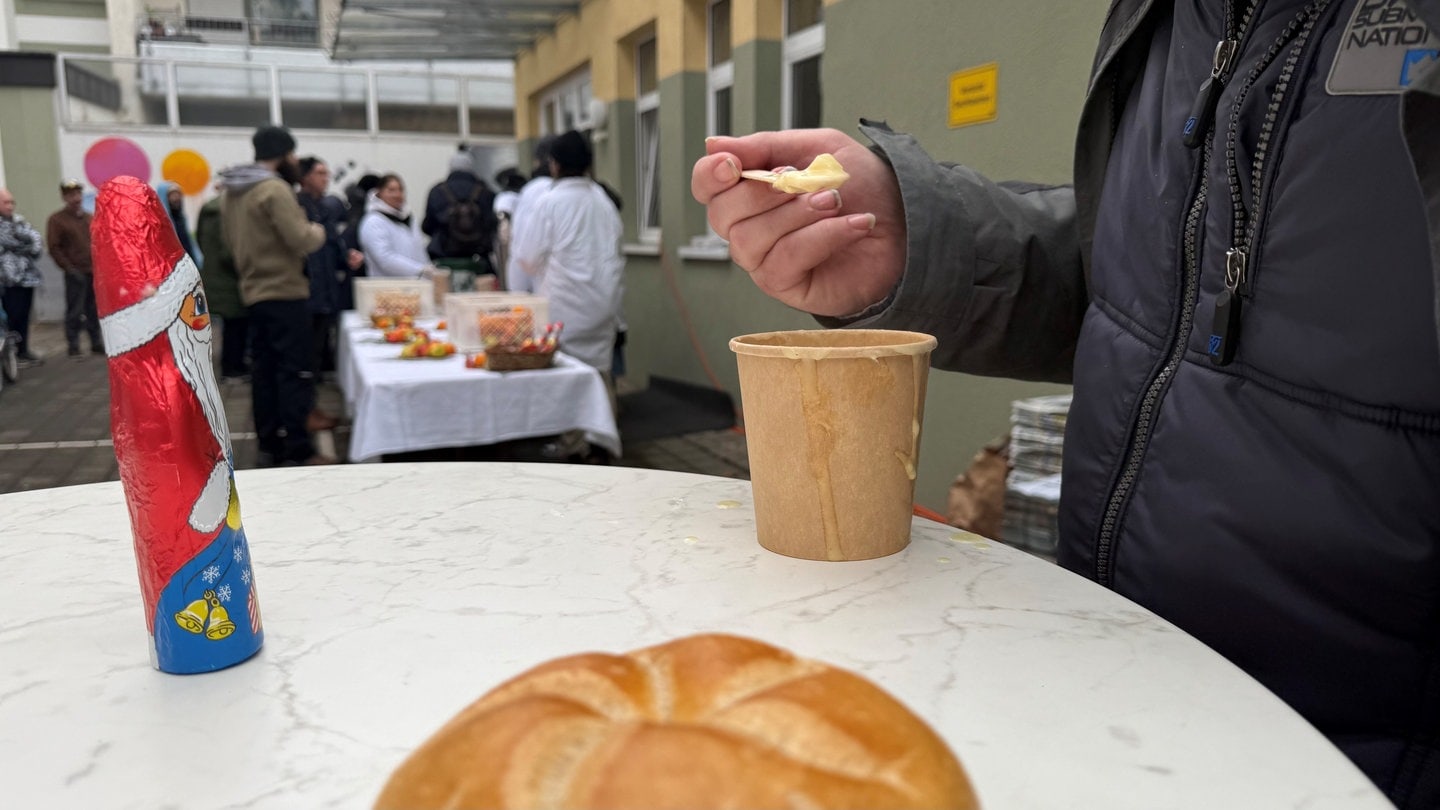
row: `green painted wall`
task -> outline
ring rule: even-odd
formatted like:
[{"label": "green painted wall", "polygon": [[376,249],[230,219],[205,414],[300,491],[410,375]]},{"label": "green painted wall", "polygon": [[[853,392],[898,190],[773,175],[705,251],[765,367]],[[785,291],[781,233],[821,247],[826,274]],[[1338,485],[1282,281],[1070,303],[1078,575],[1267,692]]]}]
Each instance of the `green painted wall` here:
[{"label": "green painted wall", "polygon": [[94,46],[33,42],[25,42],[20,45],[18,50],[26,52],[69,53],[76,53],[109,54],[111,50],[106,46]]},{"label": "green painted wall", "polygon": [[[661,139],[660,158],[662,168],[690,166],[704,154],[704,139],[706,135],[706,75],[696,72],[683,72],[661,79],[659,86]],[[660,183],[661,221],[664,244],[668,246],[688,243],[691,237],[705,231],[705,210],[695,203],[690,193],[690,176],[688,171],[666,171],[661,172]]]},{"label": "green painted wall", "polygon": [[609,108],[605,138],[595,143],[596,156],[595,175],[621,193],[623,203],[622,214],[627,242],[634,241],[638,231],[636,210],[640,207],[636,169],[637,156],[635,149],[636,113],[634,100],[612,102]]},{"label": "green painted wall", "polygon": [[102,0],[15,0],[15,13],[27,15],[40,15],[102,19],[106,18],[106,3]]},{"label": "green painted wall", "polygon": [[[1021,179],[1039,182],[1068,182],[1071,177],[1074,135],[1095,46],[1109,0],[1073,0],[1063,3],[1019,3],[1008,0],[905,0],[903,15],[894,3],[881,0],[844,0],[826,8],[826,47],[823,65],[825,122],[854,134],[857,118],[886,119],[894,129],[913,133],[936,160],[962,161],[997,179]],[[998,118],[995,122],[948,129],[948,77],[952,72],[996,61],[999,67]]]},{"label": "green painted wall", "polygon": [[734,89],[732,93],[733,120],[735,133],[775,130],[780,124],[781,84],[776,80],[781,70],[781,43],[773,41],[752,41],[736,46],[732,52]]},{"label": "green painted wall", "polygon": [[48,215],[61,206],[58,189],[61,172],[57,124],[54,112],[53,90],[49,88],[24,88],[0,87],[0,108],[7,112],[0,120],[0,149],[3,153],[7,187],[16,198],[17,211],[42,230]]}]

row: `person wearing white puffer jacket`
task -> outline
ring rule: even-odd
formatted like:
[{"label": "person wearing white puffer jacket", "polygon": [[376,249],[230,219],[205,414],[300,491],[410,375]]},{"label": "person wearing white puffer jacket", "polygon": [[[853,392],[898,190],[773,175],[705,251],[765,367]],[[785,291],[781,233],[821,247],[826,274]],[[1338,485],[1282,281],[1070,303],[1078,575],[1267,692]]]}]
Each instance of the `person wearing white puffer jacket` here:
[{"label": "person wearing white puffer jacket", "polygon": [[359,242],[367,264],[369,275],[373,277],[414,278],[426,277],[433,268],[426,251],[424,239],[412,226],[413,219],[407,208],[404,183],[397,174],[385,174],[375,189],[367,195],[366,212],[359,225]]}]

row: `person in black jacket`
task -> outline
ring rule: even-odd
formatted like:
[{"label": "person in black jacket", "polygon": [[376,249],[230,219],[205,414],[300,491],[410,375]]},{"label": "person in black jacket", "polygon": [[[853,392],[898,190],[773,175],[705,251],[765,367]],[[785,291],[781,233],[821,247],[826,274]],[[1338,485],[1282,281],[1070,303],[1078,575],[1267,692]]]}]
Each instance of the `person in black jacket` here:
[{"label": "person in black jacket", "polygon": [[338,313],[349,307],[350,275],[364,258],[359,252],[346,247],[342,234],[346,227],[347,213],[344,203],[337,197],[329,195],[330,171],[325,162],[312,156],[299,160],[301,179],[297,200],[310,221],[321,225],[325,229],[326,243],[306,257],[306,268],[311,290],[310,300],[315,368],[317,374],[334,370],[336,333]]},{"label": "person in black jacket", "polygon": [[498,221],[493,209],[494,193],[486,183],[475,174],[473,159],[468,151],[460,150],[450,157],[448,176],[429,191],[422,231],[430,237],[428,252],[437,266],[448,268],[452,271],[452,287],[458,290],[469,289],[475,276],[495,273],[491,257]]}]

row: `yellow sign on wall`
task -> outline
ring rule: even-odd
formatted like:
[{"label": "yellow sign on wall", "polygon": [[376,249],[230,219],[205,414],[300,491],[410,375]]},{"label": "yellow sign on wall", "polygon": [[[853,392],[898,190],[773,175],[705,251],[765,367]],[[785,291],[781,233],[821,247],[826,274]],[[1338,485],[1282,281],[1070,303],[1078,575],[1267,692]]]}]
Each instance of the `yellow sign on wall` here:
[{"label": "yellow sign on wall", "polygon": [[955,72],[950,77],[948,119],[949,127],[953,128],[996,120],[998,101],[998,63],[994,62]]}]

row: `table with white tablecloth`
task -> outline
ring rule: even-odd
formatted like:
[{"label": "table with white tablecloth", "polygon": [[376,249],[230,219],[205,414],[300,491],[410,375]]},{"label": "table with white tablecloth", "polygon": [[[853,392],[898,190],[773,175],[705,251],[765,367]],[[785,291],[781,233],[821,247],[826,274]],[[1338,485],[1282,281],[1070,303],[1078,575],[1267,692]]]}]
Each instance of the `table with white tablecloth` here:
[{"label": "table with white tablecloth", "polygon": [[[597,370],[558,351],[551,369],[501,372],[466,368],[464,355],[457,354],[446,358],[400,359],[401,345],[384,342],[382,331],[371,327],[354,311],[342,314],[337,356],[337,376],[352,422],[349,460],[366,461],[391,453],[492,444],[505,441],[583,431],[588,441],[618,456],[621,451],[619,433],[606,385]],[[427,328],[437,340],[445,335],[434,328],[436,321],[421,321],[416,326]]]}]

